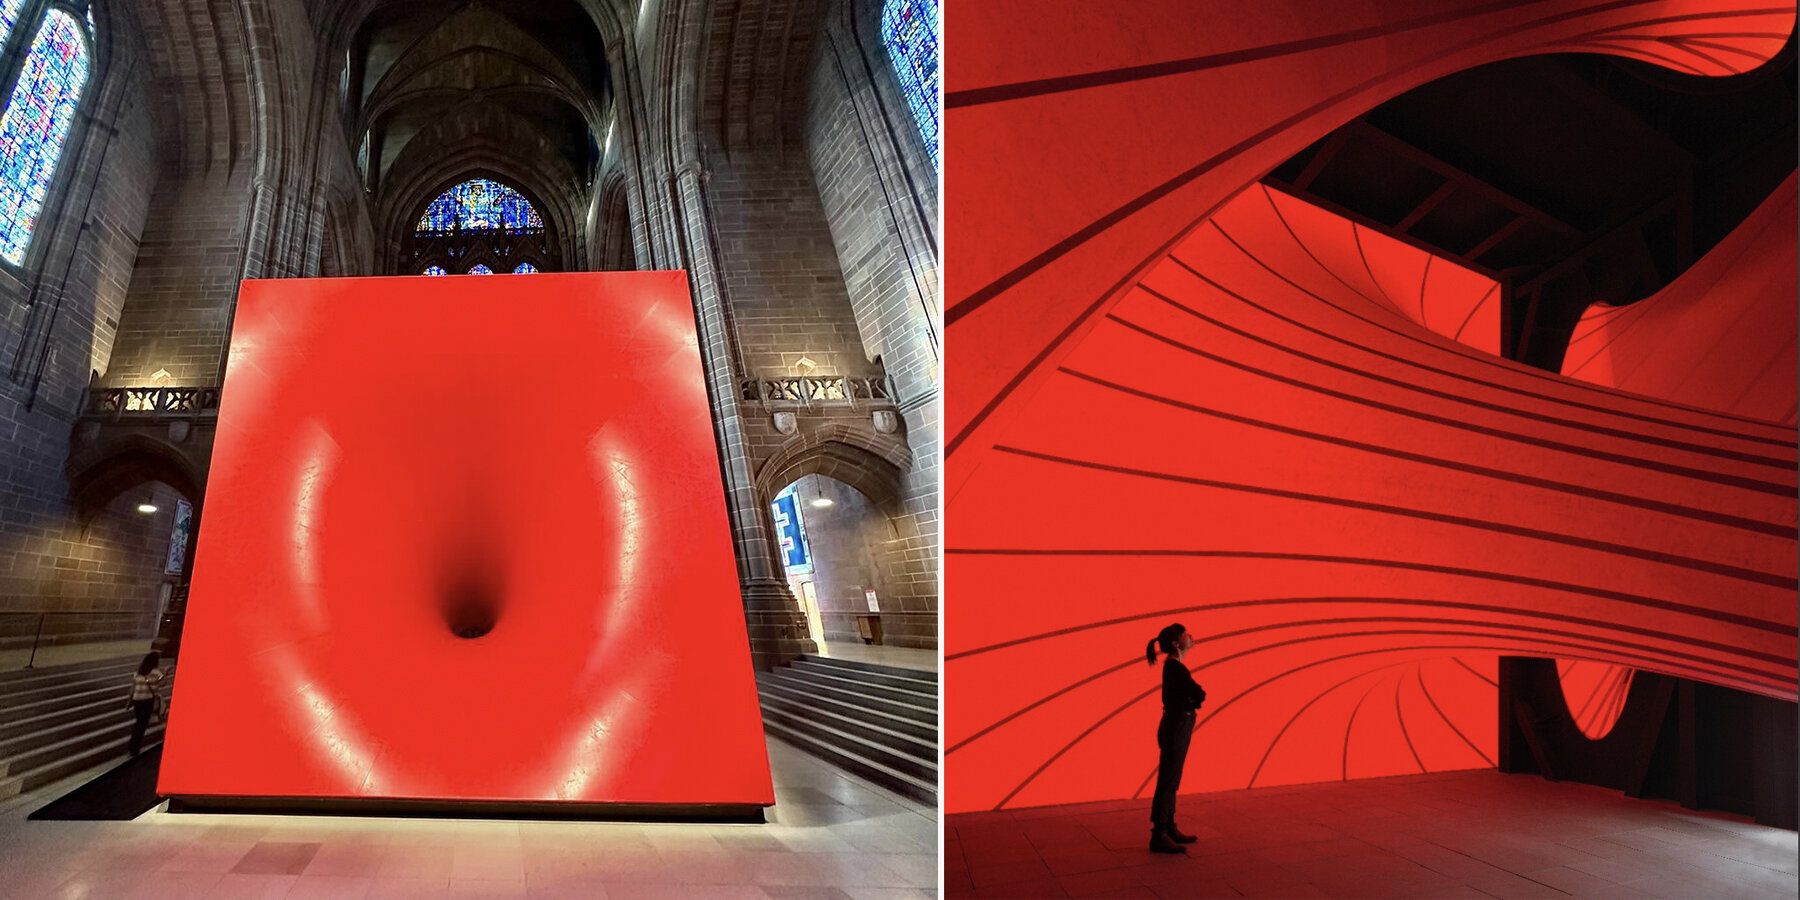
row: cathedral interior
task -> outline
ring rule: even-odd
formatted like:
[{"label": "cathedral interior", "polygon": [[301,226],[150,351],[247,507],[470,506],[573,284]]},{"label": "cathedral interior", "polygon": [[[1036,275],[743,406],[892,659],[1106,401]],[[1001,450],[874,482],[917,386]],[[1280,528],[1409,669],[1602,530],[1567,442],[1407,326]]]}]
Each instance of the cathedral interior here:
[{"label": "cathedral interior", "polygon": [[[936,4],[905,0],[5,0],[0,6],[0,83],[9,98],[0,131],[0,339],[0,709],[0,790],[9,824],[124,752],[132,716],[107,694],[153,646],[176,673],[197,540],[207,534],[205,501],[241,282],[268,279],[494,276],[492,320],[533,316],[534,276],[681,269],[691,298],[745,631],[763,696],[778,802],[768,832],[733,843],[729,827],[617,825],[613,844],[563,832],[536,843],[511,822],[409,831],[428,863],[374,851],[376,825],[320,852],[320,821],[192,816],[115,845],[24,830],[0,839],[6,896],[319,896],[525,896],[602,896],[602,881],[720,884],[853,885],[904,897],[935,885],[938,405],[940,369]],[[476,404],[483,357],[475,352],[456,379],[403,394],[346,386],[347,400],[426,411],[485,439],[498,424]],[[751,845],[783,853],[740,860]]]}]

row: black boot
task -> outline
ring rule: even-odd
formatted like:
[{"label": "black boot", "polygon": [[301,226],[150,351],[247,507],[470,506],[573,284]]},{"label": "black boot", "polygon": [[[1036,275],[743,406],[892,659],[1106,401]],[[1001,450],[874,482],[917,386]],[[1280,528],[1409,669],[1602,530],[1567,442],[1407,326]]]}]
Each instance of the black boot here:
[{"label": "black boot", "polygon": [[1169,833],[1169,826],[1154,826],[1149,849],[1156,853],[1183,854],[1187,852],[1186,847],[1176,842]]},{"label": "black boot", "polygon": [[1180,831],[1178,827],[1172,822],[1166,826],[1166,832],[1171,839],[1178,844],[1191,844],[1199,839],[1195,836],[1186,834]]}]

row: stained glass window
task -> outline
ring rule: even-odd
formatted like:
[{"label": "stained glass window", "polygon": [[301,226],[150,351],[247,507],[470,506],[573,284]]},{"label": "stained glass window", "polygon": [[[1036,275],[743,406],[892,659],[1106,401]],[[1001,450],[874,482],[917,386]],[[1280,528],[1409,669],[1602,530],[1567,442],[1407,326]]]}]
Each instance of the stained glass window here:
[{"label": "stained glass window", "polygon": [[417,232],[424,233],[482,230],[531,231],[544,229],[544,221],[527,199],[513,188],[488,179],[472,179],[446,191],[432,202],[417,225]]},{"label": "stained glass window", "polygon": [[3,47],[17,19],[25,0],[3,0],[0,4],[0,47]]},{"label": "stained glass window", "polygon": [[485,264],[478,263],[469,270],[467,274],[474,275],[489,275],[494,274],[493,270]]},{"label": "stained glass window", "polygon": [[939,167],[939,48],[938,44],[939,0],[886,0],[883,15],[883,35],[885,44],[909,106],[919,129],[934,170]]},{"label": "stained glass window", "polygon": [[436,265],[432,265],[423,270],[422,274],[428,276],[444,276],[448,274],[447,270],[440,266]]},{"label": "stained glass window", "polygon": [[[22,263],[89,73],[89,53],[86,33],[78,20],[65,11],[53,8],[46,14],[27,55],[13,93],[0,120],[0,257],[16,265]],[[17,5],[9,3],[6,10],[16,15]]]},{"label": "stained glass window", "polygon": [[527,261],[526,263],[521,263],[518,267],[514,269],[514,274],[534,274],[539,272],[538,268]]}]

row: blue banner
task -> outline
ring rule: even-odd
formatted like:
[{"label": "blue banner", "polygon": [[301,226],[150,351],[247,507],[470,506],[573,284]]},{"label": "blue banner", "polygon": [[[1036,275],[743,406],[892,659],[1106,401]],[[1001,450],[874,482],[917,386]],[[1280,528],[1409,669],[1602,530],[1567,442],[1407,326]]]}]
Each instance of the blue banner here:
[{"label": "blue banner", "polygon": [[772,512],[776,528],[776,532],[785,568],[791,573],[801,568],[811,572],[810,557],[806,543],[797,494],[790,488],[776,497],[772,505]]}]

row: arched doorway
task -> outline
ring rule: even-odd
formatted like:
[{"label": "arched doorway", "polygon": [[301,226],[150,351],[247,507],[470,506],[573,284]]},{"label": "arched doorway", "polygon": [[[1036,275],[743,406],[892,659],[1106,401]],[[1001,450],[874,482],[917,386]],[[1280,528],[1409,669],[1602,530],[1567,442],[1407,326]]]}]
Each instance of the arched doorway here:
[{"label": "arched doorway", "polygon": [[777,491],[770,505],[780,559],[790,588],[806,616],[809,634],[826,657],[849,646],[885,643],[883,612],[892,619],[901,613],[897,580],[904,574],[893,570],[897,557],[891,550],[898,533],[889,514],[857,488],[824,474],[806,474]]},{"label": "arched doorway", "polygon": [[154,647],[171,656],[179,637],[179,620],[192,565],[198,506],[191,491],[154,477],[115,482],[102,491],[77,494],[78,516],[58,535],[47,535],[55,566],[35,592],[43,599],[36,610],[11,612],[0,618],[0,670],[38,668],[136,656]]}]

